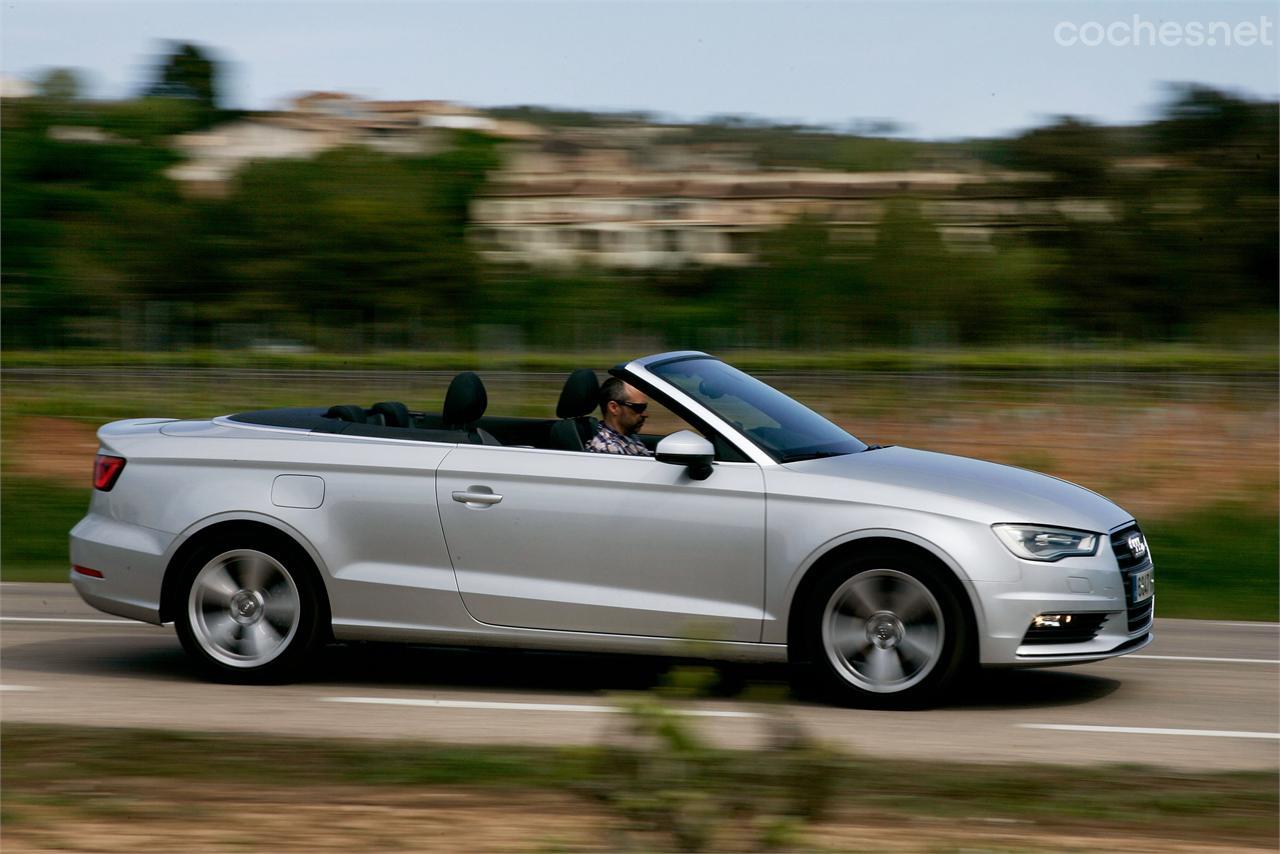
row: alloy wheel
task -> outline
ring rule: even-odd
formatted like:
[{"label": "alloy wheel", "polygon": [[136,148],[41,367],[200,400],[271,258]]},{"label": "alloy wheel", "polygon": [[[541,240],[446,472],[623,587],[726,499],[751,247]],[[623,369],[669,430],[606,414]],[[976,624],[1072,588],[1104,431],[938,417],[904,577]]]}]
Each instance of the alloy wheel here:
[{"label": "alloy wheel", "polygon": [[278,560],[263,552],[250,549],[237,549],[220,554],[206,563],[194,577],[188,598],[188,615],[195,640],[208,655],[222,664],[238,668],[256,668],[271,662],[287,649],[298,631],[302,610],[300,592],[291,574]]},{"label": "alloy wheel", "polygon": [[942,658],[946,627],[939,601],[922,581],[910,574],[888,568],[860,571],[838,586],[828,600],[822,620],[822,640],[827,657],[840,676],[862,690],[881,694],[905,691],[925,679]]}]

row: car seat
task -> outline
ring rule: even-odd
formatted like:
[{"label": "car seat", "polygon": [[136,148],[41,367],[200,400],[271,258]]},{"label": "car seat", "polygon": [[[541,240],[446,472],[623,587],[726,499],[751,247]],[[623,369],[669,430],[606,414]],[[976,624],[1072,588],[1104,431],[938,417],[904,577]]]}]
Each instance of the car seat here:
[{"label": "car seat", "polygon": [[410,428],[414,426],[412,418],[406,405],[400,402],[376,402],[369,412],[372,414],[381,415],[386,426],[401,428]]},{"label": "car seat", "polygon": [[501,445],[499,441],[485,430],[479,428],[477,423],[487,409],[487,393],[479,376],[472,372],[463,372],[453,379],[447,391],[444,403],[442,417],[444,429],[464,431],[472,444]]},{"label": "car seat", "polygon": [[366,411],[361,407],[357,405],[333,405],[323,415],[327,418],[334,418],[344,421],[358,423],[367,423],[367,418]]},{"label": "car seat", "polygon": [[594,372],[588,369],[579,369],[572,372],[566,380],[557,403],[556,414],[560,420],[551,425],[550,436],[551,447],[560,450],[583,451],[599,429],[599,420],[590,416],[599,404],[599,382]]}]

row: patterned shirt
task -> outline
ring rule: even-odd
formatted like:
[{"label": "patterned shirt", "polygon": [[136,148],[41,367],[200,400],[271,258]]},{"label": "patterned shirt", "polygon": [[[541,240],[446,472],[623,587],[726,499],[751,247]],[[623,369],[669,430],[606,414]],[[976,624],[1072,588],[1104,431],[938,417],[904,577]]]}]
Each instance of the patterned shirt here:
[{"label": "patterned shirt", "polygon": [[641,441],[631,436],[623,436],[601,422],[598,432],[586,445],[586,450],[591,452],[616,454],[636,456],[651,456],[654,454]]}]

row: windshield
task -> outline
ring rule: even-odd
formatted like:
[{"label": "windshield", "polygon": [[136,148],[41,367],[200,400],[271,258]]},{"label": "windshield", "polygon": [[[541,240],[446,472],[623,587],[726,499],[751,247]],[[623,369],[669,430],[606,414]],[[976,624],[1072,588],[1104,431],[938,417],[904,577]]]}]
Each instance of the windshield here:
[{"label": "windshield", "polygon": [[779,462],[788,462],[854,453],[866,450],[866,445],[828,420],[760,381],[720,361],[707,357],[693,357],[649,366],[650,371],[683,391],[730,424]]}]

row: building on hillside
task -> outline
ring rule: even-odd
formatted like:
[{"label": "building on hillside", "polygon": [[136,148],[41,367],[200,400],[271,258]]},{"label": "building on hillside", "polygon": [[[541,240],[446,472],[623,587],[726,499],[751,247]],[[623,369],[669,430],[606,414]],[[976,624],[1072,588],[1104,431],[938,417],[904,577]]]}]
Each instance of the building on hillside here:
[{"label": "building on hillside", "polygon": [[486,258],[496,262],[547,265],[585,264],[618,268],[664,268],[688,264],[741,265],[753,260],[761,234],[804,216],[825,223],[836,238],[856,252],[873,241],[886,201],[902,195],[920,201],[922,215],[936,224],[944,241],[957,250],[986,250],[996,229],[1051,223],[1058,210],[1029,196],[1029,186],[1044,176],[1012,173],[908,172],[886,173],[844,173],[819,171],[720,173],[645,173],[641,172],[519,173],[508,171],[491,183],[483,197],[473,201],[471,239]]},{"label": "building on hillside", "polygon": [[341,93],[314,92],[293,99],[285,111],[255,114],[199,132],[184,134],[174,139],[174,145],[185,157],[184,161],[166,172],[192,194],[218,195],[225,192],[231,179],[249,161],[271,159],[306,159],[325,151],[348,146],[360,146],[398,155],[425,155],[445,149],[450,130],[473,130],[504,139],[523,142],[539,138],[540,130],[524,123],[491,119],[470,108],[444,101],[372,101]]},{"label": "building on hillside", "polygon": [[35,85],[27,80],[9,75],[0,75],[0,99],[22,99],[34,96],[37,90]]}]

